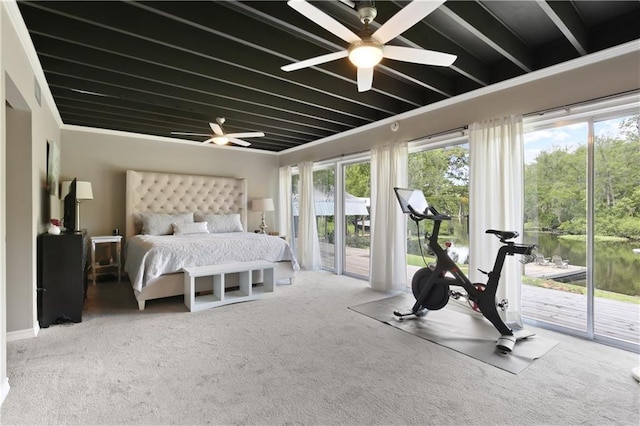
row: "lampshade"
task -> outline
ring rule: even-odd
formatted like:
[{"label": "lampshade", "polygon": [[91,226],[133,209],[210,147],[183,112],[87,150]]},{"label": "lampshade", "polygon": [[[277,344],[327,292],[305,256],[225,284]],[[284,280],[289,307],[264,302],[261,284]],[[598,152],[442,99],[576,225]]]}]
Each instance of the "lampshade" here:
[{"label": "lampshade", "polygon": [[272,199],[270,198],[267,198],[263,199],[257,199],[252,201],[252,210],[257,211],[273,211],[274,209],[274,204]]},{"label": "lampshade", "polygon": [[[91,182],[83,181],[76,181],[76,200],[92,200],[93,198],[92,187]],[[61,200],[69,193],[69,188],[72,181],[63,181],[61,184]]]},{"label": "lampshade", "polygon": [[359,68],[371,68],[380,62],[383,57],[383,46],[375,41],[367,40],[363,40],[363,41],[355,43],[350,47],[348,56],[350,61]]}]

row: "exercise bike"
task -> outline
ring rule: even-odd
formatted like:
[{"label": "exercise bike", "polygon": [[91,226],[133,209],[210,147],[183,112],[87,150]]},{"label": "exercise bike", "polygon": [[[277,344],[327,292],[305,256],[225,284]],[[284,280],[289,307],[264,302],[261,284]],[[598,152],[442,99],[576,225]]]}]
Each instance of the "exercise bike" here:
[{"label": "exercise bike", "polygon": [[[441,247],[438,241],[439,232],[442,221],[452,219],[447,215],[441,214],[433,207],[428,204],[422,191],[399,188],[394,189],[403,212],[409,214],[410,218],[415,221],[419,230],[419,222],[425,219],[433,221],[433,228],[430,235],[425,234],[425,240],[428,236],[428,245],[436,257],[436,264],[418,270],[412,280],[412,291],[416,301],[410,312],[402,313],[396,310],[393,314],[400,319],[410,316],[420,317],[426,315],[428,311],[442,309],[448,302],[450,297],[456,299],[466,297],[473,309],[479,311],[502,334],[495,345],[504,354],[512,351],[516,341],[514,333],[502,320],[497,309],[507,310],[508,300],[496,301],[496,292],[506,256],[523,255],[526,263],[534,260],[532,252],[536,245],[517,244],[511,240],[519,236],[518,232],[489,229],[485,233],[494,235],[504,244],[498,251],[493,270],[489,272],[478,270],[488,276],[486,284],[479,283],[473,284],[449,256],[446,248]],[[450,286],[463,287],[467,294],[450,290]]]}]

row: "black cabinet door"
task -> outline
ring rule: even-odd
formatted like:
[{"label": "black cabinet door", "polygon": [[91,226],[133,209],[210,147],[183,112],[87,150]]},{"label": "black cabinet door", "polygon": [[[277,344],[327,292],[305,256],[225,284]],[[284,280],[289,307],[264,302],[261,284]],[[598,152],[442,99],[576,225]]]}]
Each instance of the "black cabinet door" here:
[{"label": "black cabinet door", "polygon": [[70,321],[79,323],[82,319],[82,311],[84,302],[85,280],[84,267],[86,256],[84,232],[57,235],[43,234],[38,237],[38,317],[41,327],[45,328],[52,324]]}]

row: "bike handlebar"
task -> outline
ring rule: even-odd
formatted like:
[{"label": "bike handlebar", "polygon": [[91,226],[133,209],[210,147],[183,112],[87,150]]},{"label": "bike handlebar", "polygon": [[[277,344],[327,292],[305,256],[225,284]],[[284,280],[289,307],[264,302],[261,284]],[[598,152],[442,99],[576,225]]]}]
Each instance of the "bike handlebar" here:
[{"label": "bike handlebar", "polygon": [[436,221],[449,220],[451,219],[451,216],[438,213],[436,209],[430,206],[426,209],[432,214],[427,215],[427,214],[417,212],[411,206],[407,206],[411,212],[411,218],[417,221],[425,219],[428,219]]}]

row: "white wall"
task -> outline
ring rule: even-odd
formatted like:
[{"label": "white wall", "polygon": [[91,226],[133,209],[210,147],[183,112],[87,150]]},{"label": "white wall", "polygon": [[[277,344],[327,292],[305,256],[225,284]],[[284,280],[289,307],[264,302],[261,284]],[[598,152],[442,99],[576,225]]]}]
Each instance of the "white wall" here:
[{"label": "white wall", "polygon": [[[6,121],[5,84],[4,61],[2,51],[0,53],[0,406],[9,392],[9,385],[7,373],[6,352],[6,249],[5,239],[6,227],[5,213],[6,203],[6,179],[4,179],[5,174],[6,142],[6,133],[2,130],[6,128]],[[4,30],[5,10],[0,4],[0,50],[2,47],[2,42]]]},{"label": "white wall", "polygon": [[[6,358],[6,341],[17,337],[35,336],[38,330],[36,306],[36,234],[44,228],[43,222],[48,214],[50,198],[42,193],[46,168],[46,138],[55,139],[59,138],[59,125],[43,96],[42,107],[37,103],[34,92],[36,72],[43,73],[38,64],[27,53],[30,40],[24,24],[14,26],[13,22],[22,22],[14,2],[0,2],[0,100],[2,104],[0,113],[0,221],[0,402],[5,398],[9,388]],[[22,160],[24,175],[27,181],[22,189],[26,202],[29,206],[29,220],[22,231],[22,238],[11,242],[10,251],[17,250],[24,254],[26,260],[11,271],[11,276],[18,274],[23,278],[7,281],[7,238],[12,238],[7,233],[7,216],[12,204],[7,202],[7,182],[20,179],[6,165]],[[8,123],[7,114],[12,115],[9,105],[16,110],[29,113],[31,118],[21,117],[31,124],[22,123],[22,137],[26,147],[7,152]],[[7,311],[7,304],[13,308],[14,304],[20,308],[19,313]],[[8,294],[19,298],[15,300],[7,298]],[[13,158],[18,155],[27,155],[27,158]]]},{"label": "white wall", "polygon": [[[20,330],[33,330],[34,324],[37,319],[36,300],[33,296],[33,282],[35,276],[29,273],[35,261],[33,248],[33,244],[24,244],[32,239],[34,219],[34,209],[32,195],[30,190],[34,185],[32,178],[31,112],[7,106],[6,111],[6,155],[9,160],[6,165],[6,196],[8,201],[6,208],[6,223],[10,225],[6,230],[6,245],[11,249],[6,252],[6,297],[9,302],[6,309],[7,321],[7,330],[14,332]],[[26,335],[30,337],[36,336],[30,332]]]},{"label": "white wall", "polygon": [[[89,235],[109,235],[116,226],[124,235],[125,223],[125,173],[127,169],[218,176],[228,176],[246,178],[248,183],[248,199],[272,197],[277,206],[278,194],[278,156],[272,153],[246,150],[232,147],[204,146],[197,144],[180,144],[165,142],[160,138],[140,136],[119,132],[100,132],[80,127],[70,126],[62,130],[61,146],[61,180],[69,180],[75,177],[82,181],[92,182],[94,200],[80,202],[81,227],[87,229]],[[260,212],[248,212],[248,230],[257,229],[260,219]],[[267,225],[275,231],[276,218],[275,213],[267,215]]]},{"label": "white wall", "polygon": [[[7,197],[7,183],[15,181],[24,198],[19,207],[18,202],[2,202],[2,244],[10,240],[10,252],[18,252],[23,255],[18,265],[8,261],[6,247],[2,252],[2,288],[0,292],[2,309],[2,323],[6,330],[8,340],[36,336],[38,331],[36,303],[36,240],[37,234],[43,231],[49,219],[51,199],[46,192],[46,140],[59,140],[60,132],[57,110],[50,108],[52,98],[46,87],[42,87],[41,105],[35,98],[35,75],[43,75],[15,2],[1,2],[1,67],[2,83],[0,87],[0,97],[3,101],[2,116],[2,196]],[[13,214],[22,214],[27,221],[18,238],[14,238],[8,233],[6,219]],[[5,361],[5,342],[2,341],[2,366]],[[20,164],[20,169],[8,168],[7,164]],[[11,266],[11,280],[7,279],[7,266]],[[25,144],[25,146],[14,145],[8,150],[7,143]],[[7,123],[7,115],[17,120]],[[20,128],[20,132],[12,133],[16,126]],[[7,104],[12,105],[13,111],[8,111]],[[7,131],[12,139],[9,143]],[[7,310],[7,305],[11,306],[11,311]]]}]

